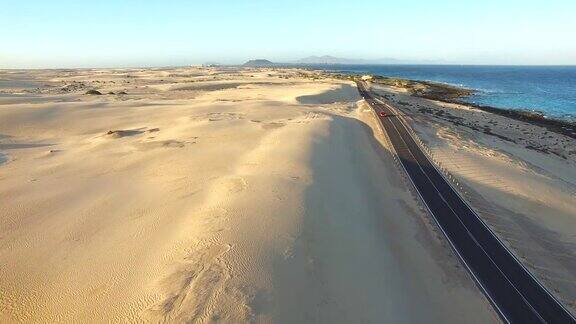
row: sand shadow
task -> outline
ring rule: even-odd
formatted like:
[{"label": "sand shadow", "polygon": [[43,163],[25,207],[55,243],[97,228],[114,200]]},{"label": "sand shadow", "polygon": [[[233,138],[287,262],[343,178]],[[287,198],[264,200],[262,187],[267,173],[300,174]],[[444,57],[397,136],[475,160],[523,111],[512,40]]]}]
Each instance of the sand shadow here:
[{"label": "sand shadow", "polygon": [[187,86],[175,87],[169,90],[176,91],[184,91],[188,90],[205,91],[214,91],[230,89],[238,88],[240,86],[244,84],[242,83],[220,83],[216,84],[209,84],[191,85]]},{"label": "sand shadow", "polygon": [[[363,135],[370,139],[369,145],[380,145],[371,127],[360,120],[328,113],[333,120],[328,128],[330,136],[314,141],[309,162],[313,171],[313,181],[305,190],[302,224],[289,250],[274,260],[272,277],[274,289],[272,305],[284,305],[280,307],[263,307],[256,297],[251,306],[255,312],[272,315],[276,322],[301,322],[305,317],[311,322],[338,322],[340,300],[336,301],[341,295],[335,292],[344,287],[362,287],[349,290],[348,294],[353,299],[363,299],[368,303],[365,308],[375,310],[363,315],[367,318],[376,318],[381,315],[378,298],[365,298],[364,296],[376,296],[378,284],[372,284],[372,278],[381,283],[387,279],[386,265],[395,266],[385,247],[381,254],[374,255],[365,252],[378,245],[391,246],[380,224],[380,192],[374,189],[368,172],[362,171],[373,166],[354,150]],[[365,183],[367,187],[357,190],[342,190],[342,183],[359,183]],[[389,289],[400,291],[400,284]],[[378,147],[382,154],[386,154],[385,148]],[[356,129],[349,133],[351,127]]]},{"label": "sand shadow", "polygon": [[17,144],[15,143],[11,143],[7,144],[0,144],[0,150],[22,149],[34,148],[50,146],[55,145],[53,144],[47,144],[27,143]]},{"label": "sand shadow", "polygon": [[145,129],[146,128],[137,128],[139,129],[119,130],[109,130],[105,135],[110,136],[115,138],[128,137],[138,135],[144,133]]},{"label": "sand shadow", "polygon": [[346,84],[342,84],[338,89],[330,90],[323,92],[319,94],[312,95],[308,95],[296,97],[296,100],[301,104],[330,104],[340,102],[351,102],[356,101],[360,99],[357,88]]}]

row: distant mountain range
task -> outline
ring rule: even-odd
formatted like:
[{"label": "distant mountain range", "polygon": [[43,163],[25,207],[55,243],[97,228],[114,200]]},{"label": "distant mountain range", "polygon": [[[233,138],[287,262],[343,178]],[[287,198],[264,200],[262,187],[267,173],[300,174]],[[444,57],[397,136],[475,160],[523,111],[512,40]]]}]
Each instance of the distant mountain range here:
[{"label": "distant mountain range", "polygon": [[288,65],[324,64],[328,65],[335,64],[409,64],[440,64],[447,63],[439,60],[403,60],[391,58],[371,59],[357,59],[341,58],[328,55],[322,56],[311,56],[290,62],[277,63],[264,59],[256,59],[250,60],[244,63],[243,66],[248,67],[266,67]]},{"label": "distant mountain range", "polygon": [[311,56],[297,60],[295,63],[300,64],[362,64],[366,62],[366,60],[352,59],[334,57],[334,56],[325,55],[323,56]]},{"label": "distant mountain range", "polygon": [[311,56],[298,60],[293,63],[298,64],[435,64],[442,63],[441,61],[425,60],[420,61],[414,60],[401,60],[393,58],[369,59],[356,59],[340,58],[327,55],[322,56]]}]

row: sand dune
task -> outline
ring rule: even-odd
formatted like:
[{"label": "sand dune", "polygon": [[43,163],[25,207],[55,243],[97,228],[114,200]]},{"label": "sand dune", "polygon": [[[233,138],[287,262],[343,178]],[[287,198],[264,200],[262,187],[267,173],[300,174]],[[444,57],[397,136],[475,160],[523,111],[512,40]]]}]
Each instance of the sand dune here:
[{"label": "sand dune", "polygon": [[[160,322],[373,322],[494,322],[498,319],[406,186],[385,148],[371,114],[362,104],[352,83],[328,79],[316,81],[300,77],[302,70],[230,70],[182,68],[176,69],[18,71],[18,80],[43,85],[36,88],[5,87],[0,99],[0,318],[1,322]],[[102,96],[86,96],[87,89],[98,89]],[[13,72],[0,72],[0,79],[11,80]],[[125,90],[126,95],[106,94]]]}]

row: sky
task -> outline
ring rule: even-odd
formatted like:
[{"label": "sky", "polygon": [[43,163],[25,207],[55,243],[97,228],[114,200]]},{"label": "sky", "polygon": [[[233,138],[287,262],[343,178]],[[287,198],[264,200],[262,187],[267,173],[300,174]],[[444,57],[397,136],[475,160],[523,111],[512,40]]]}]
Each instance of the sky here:
[{"label": "sky", "polygon": [[256,58],[264,58],[277,62],[288,62],[312,55],[330,55],[338,57],[361,59],[392,58],[417,62],[433,61],[450,64],[489,64],[576,65],[576,0],[412,0],[408,1],[366,0],[343,1],[333,0],[235,0],[163,0],[101,0],[95,1],[33,0],[0,0],[0,68],[108,67],[189,65],[210,62],[233,64]]}]

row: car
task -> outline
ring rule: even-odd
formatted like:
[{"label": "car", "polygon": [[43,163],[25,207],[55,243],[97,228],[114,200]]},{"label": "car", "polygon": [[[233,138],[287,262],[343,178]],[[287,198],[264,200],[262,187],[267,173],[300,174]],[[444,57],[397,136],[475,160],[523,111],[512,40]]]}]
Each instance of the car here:
[{"label": "car", "polygon": [[382,117],[387,117],[388,116],[385,112],[381,111],[380,113],[379,111],[379,116]]}]

